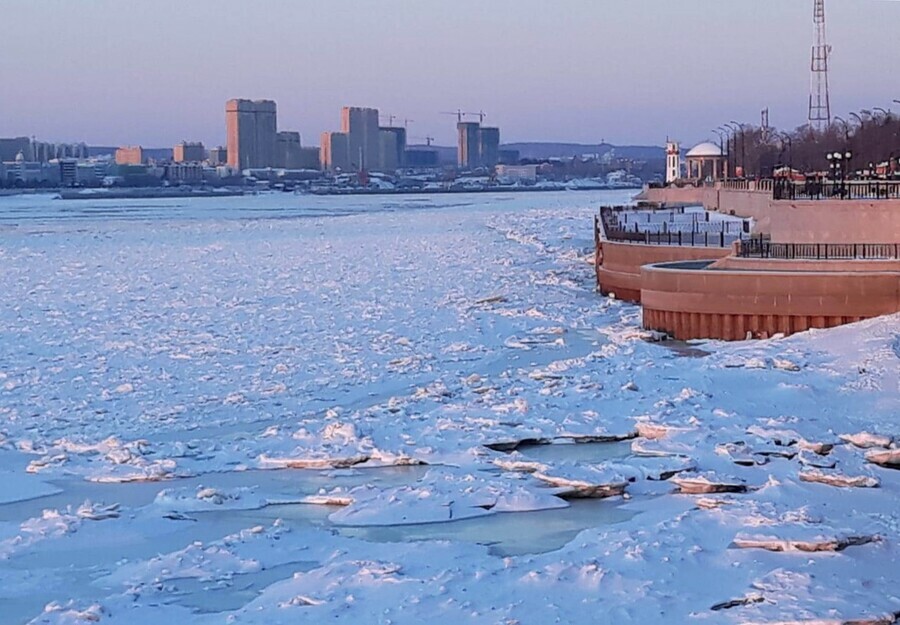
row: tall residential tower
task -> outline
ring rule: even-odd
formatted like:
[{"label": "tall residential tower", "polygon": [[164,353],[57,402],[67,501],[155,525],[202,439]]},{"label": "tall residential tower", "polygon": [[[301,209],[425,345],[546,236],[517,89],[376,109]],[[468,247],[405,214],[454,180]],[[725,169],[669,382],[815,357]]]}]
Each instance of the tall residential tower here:
[{"label": "tall residential tower", "polygon": [[266,100],[254,101],[239,99],[227,101],[226,111],[228,163],[232,168],[242,169],[274,167],[278,165],[278,149],[276,107],[275,101]]},{"label": "tall residential tower", "polygon": [[349,161],[355,169],[377,170],[381,168],[380,155],[379,114],[378,109],[353,107],[343,107],[341,118],[341,132],[348,136]]}]

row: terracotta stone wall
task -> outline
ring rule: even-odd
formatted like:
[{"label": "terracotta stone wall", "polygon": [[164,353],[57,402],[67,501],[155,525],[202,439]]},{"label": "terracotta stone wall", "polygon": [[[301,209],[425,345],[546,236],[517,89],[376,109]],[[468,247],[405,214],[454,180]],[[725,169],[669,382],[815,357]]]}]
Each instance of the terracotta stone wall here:
[{"label": "terracotta stone wall", "polygon": [[900,240],[900,200],[849,201],[808,201],[798,202],[786,201],[772,202],[768,214],[769,230],[773,241],[803,243],[891,243]]},{"label": "terracotta stone wall", "polygon": [[707,198],[709,189],[702,187],[686,187],[682,188],[672,187],[664,188],[649,188],[645,189],[636,198],[637,200],[657,203],[702,205]]},{"label": "terracotta stone wall", "polygon": [[740,340],[749,335],[762,339],[780,332],[786,335],[812,328],[826,328],[900,311],[900,271],[730,271],[685,269],[647,265],[642,270],[641,281],[645,328],[664,331],[680,339],[701,338]]},{"label": "terracotta stone wall", "polygon": [[731,253],[732,248],[716,248],[650,245],[604,241],[599,244],[596,262],[598,285],[602,293],[607,294],[614,293],[618,299],[635,302],[641,302],[641,269],[643,265],[665,262],[720,259]]},{"label": "terracotta stone wall", "polygon": [[647,189],[639,197],[645,197],[647,201],[663,203],[700,203],[707,209],[756,219],[755,232],[769,234],[774,242],[815,243],[885,243],[896,241],[900,235],[900,200],[868,200],[806,201],[774,200],[770,191],[724,189],[720,184],[718,188],[681,188]]},{"label": "terracotta stone wall", "polygon": [[726,269],[742,271],[800,271],[823,272],[896,272],[900,275],[900,260],[794,260],[743,258],[730,256],[716,261],[710,268],[717,269]]}]

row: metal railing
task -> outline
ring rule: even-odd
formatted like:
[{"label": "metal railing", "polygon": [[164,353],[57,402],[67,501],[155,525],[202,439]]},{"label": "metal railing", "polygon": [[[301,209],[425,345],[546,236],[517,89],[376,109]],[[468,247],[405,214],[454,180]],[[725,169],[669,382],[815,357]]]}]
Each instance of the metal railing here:
[{"label": "metal railing", "polygon": [[847,181],[821,180],[811,180],[804,182],[793,182],[786,180],[780,180],[775,182],[773,190],[773,199],[778,200],[806,199],[811,200],[875,200],[900,199],[900,181],[873,180],[869,181],[851,180]]},{"label": "metal railing", "polygon": [[[719,220],[707,221],[708,216],[683,223],[655,223],[649,220],[651,213],[647,213],[646,218],[628,219],[628,210],[634,211],[634,207],[602,207],[599,220],[595,219],[595,236],[599,237],[599,227],[602,221],[603,234],[608,241],[639,243],[653,245],[661,245],[703,247],[730,247],[735,242],[748,236],[749,226],[747,222]],[[673,215],[683,216],[683,209],[677,212],[666,208],[663,212]]]},{"label": "metal railing", "polygon": [[744,258],[757,258],[791,260],[895,260],[900,259],[900,243],[774,243],[766,239],[753,238],[740,241],[738,256]]},{"label": "metal railing", "polygon": [[684,232],[680,231],[674,232],[636,232],[620,230],[612,230],[606,229],[606,237],[609,241],[640,243],[654,245],[663,245],[701,247],[729,247],[736,241],[743,239],[743,233],[734,234],[721,231],[717,233],[713,232]]}]

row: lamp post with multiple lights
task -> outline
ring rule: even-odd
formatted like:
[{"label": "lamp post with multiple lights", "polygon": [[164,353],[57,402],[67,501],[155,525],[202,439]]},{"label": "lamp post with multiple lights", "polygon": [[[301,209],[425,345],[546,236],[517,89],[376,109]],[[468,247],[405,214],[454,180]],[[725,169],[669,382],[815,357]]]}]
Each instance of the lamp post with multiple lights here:
[{"label": "lamp post with multiple lights", "polygon": [[849,149],[844,152],[838,151],[826,153],[826,156],[832,173],[831,177],[834,182],[839,184],[838,191],[842,200],[845,196],[846,192],[846,177],[852,155]]}]

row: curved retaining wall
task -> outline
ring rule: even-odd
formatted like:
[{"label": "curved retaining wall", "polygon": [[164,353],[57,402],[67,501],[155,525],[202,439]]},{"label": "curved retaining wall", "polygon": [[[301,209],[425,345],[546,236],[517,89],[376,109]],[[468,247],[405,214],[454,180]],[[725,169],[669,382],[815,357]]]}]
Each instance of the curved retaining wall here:
[{"label": "curved retaining wall", "polygon": [[652,245],[601,240],[598,244],[595,260],[598,284],[601,292],[606,295],[614,294],[616,298],[637,303],[641,301],[642,282],[641,269],[644,265],[668,262],[721,259],[733,252],[731,247],[723,248]]},{"label": "curved retaining wall", "polygon": [[658,264],[642,267],[641,278],[644,328],[667,332],[678,339],[705,339],[741,340],[749,336],[764,338],[780,333],[786,335],[814,328],[827,328],[900,311],[900,271],[810,271],[790,270],[772,271],[700,269]]}]

